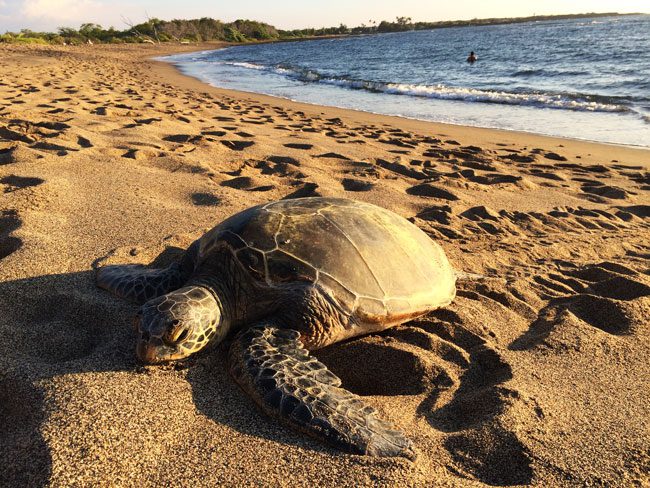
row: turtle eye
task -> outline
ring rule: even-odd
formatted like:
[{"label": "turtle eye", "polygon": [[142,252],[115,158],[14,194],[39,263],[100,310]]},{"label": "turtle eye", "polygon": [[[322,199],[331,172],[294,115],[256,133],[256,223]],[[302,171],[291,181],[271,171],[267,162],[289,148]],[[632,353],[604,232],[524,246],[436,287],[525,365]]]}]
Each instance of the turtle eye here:
[{"label": "turtle eye", "polygon": [[175,326],[170,332],[165,334],[164,337],[165,342],[170,345],[174,345],[179,343],[183,341],[188,337],[189,333],[189,329],[181,326]]},{"label": "turtle eye", "polygon": [[181,329],[174,341],[174,342],[178,343],[183,341],[187,338],[189,334],[189,330],[187,329]]}]

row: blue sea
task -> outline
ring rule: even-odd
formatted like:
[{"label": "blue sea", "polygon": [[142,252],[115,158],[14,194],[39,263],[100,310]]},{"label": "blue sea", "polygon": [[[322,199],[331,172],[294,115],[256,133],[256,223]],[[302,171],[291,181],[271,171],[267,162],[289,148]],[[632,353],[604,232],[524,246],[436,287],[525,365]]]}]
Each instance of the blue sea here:
[{"label": "blue sea", "polygon": [[[162,59],[176,64],[181,71],[215,86],[277,96],[293,100],[446,123],[512,130],[625,145],[650,146],[650,15],[534,22],[505,25],[463,27],[318,40],[235,46],[223,49],[170,56]],[[470,51],[476,51],[479,60],[472,65],[465,61]]]}]

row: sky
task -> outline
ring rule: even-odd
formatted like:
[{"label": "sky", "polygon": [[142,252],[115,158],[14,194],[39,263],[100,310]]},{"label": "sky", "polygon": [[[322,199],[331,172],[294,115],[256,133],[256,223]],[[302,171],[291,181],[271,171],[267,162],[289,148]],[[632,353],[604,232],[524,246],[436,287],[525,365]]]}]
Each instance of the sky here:
[{"label": "sky", "polygon": [[231,21],[241,18],[264,21],[283,29],[331,26],[343,23],[351,27],[371,21],[392,20],[397,16],[411,17],[415,21],[433,21],[496,17],[517,17],[521,16],[591,12],[637,12],[650,13],[650,0],[555,0],[533,1],[511,0],[457,0],[451,1],[411,0],[256,0],[93,0],[0,0],[0,32],[24,29],[54,31],[61,26],[78,28],[81,23],[92,22],[106,27],[113,26],[118,29],[127,29],[123,17],[137,23],[145,21],[148,16],[162,19],[211,17],[225,21]]}]

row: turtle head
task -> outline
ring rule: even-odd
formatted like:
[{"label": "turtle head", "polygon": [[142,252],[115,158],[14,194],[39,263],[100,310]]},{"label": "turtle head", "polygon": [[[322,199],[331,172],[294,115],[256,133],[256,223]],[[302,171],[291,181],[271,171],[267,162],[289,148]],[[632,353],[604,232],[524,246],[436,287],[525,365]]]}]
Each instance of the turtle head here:
[{"label": "turtle head", "polygon": [[206,288],[198,286],[189,286],[148,301],[140,309],[135,320],[135,326],[138,334],[137,355],[142,362],[152,364],[176,360],[185,358],[201,350],[210,343],[220,342],[227,333],[227,327],[222,322],[221,306],[215,295]]}]

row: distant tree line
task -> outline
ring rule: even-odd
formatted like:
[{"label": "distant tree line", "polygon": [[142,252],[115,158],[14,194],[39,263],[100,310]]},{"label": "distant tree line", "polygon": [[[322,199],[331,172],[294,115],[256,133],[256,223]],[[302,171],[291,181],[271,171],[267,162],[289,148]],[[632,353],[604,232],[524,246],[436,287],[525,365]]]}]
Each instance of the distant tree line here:
[{"label": "distant tree line", "polygon": [[350,28],[343,24],[336,27],[280,30],[266,23],[241,19],[228,23],[206,17],[198,19],[186,20],[177,19],[169,21],[151,18],[145,22],[135,25],[125,18],[124,22],[129,28],[122,30],[118,30],[112,27],[106,29],[97,24],[91,23],[82,24],[79,29],[60,27],[57,32],[36,32],[24,29],[17,33],[8,32],[0,36],[0,42],[56,44],[118,43],[141,43],[222,41],[238,43],[272,40],[287,40],[314,37],[369,34],[456,27],[509,24],[536,21],[602,17],[635,14],[597,13],[509,18],[498,18],[432,22],[412,22],[411,17],[397,17],[394,22],[385,21],[378,22],[371,20],[366,24]]},{"label": "distant tree line", "polygon": [[140,24],[133,24],[127,19],[123,19],[128,29],[118,30],[113,27],[106,29],[97,24],[90,23],[82,24],[79,29],[60,27],[56,33],[44,32],[35,32],[24,28],[18,33],[8,32],[0,36],[0,42],[67,44],[107,43],[178,42],[196,42],[217,40],[238,43],[252,41],[272,40],[281,38],[279,32],[275,27],[262,22],[247,20],[238,20],[228,23],[209,18],[164,21],[156,18],[152,18]]},{"label": "distant tree line", "polygon": [[334,27],[315,29],[304,29],[288,31],[278,31],[282,37],[294,37],[340,35],[346,35],[399,32],[418,30],[429,30],[441,28],[495,25],[509,24],[551,20],[564,20],[584,18],[605,17],[628,15],[640,15],[638,14],[598,13],[587,13],[583,14],[552,15],[511,18],[495,18],[464,20],[428,22],[413,22],[411,17],[398,17],[393,22],[384,20],[378,23],[372,20],[365,24],[355,27],[349,28],[344,24]]}]

